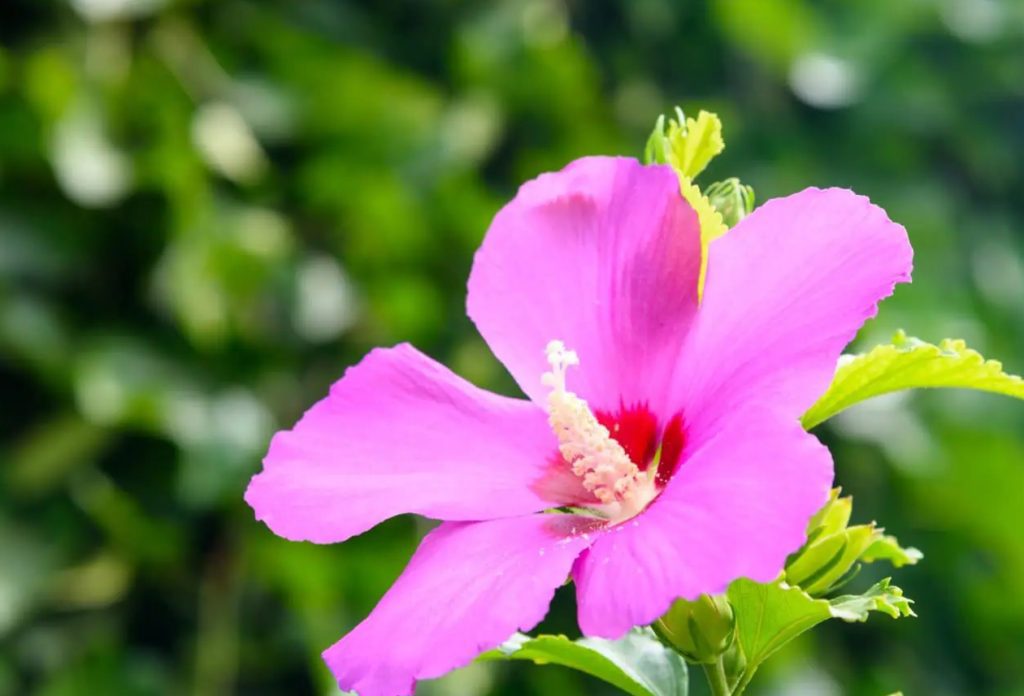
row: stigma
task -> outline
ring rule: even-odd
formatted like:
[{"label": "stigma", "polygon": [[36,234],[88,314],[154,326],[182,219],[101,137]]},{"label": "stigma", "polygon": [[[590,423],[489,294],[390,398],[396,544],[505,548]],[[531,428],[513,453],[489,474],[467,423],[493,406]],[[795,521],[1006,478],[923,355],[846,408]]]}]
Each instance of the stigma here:
[{"label": "stigma", "polygon": [[593,508],[595,512],[616,522],[627,520],[639,513],[657,494],[654,468],[643,471],[632,461],[624,448],[598,420],[584,400],[566,388],[566,374],[569,367],[580,365],[576,352],[567,349],[562,341],[554,340],[547,345],[546,354],[551,369],[542,376],[542,383],[551,389],[547,399],[549,422],[559,442],[559,452],[583,485],[600,503]]}]

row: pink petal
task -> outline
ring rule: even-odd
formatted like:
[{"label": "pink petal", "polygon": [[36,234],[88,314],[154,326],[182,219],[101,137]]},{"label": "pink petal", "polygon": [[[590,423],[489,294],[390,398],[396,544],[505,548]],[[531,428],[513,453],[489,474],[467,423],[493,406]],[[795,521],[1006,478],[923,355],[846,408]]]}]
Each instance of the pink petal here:
[{"label": "pink petal", "polygon": [[845,189],[809,189],[788,197],[769,201],[710,246],[707,280],[702,303],[681,358],[674,389],[692,435],[699,438],[714,433],[713,422],[750,400],[774,404],[796,419],[823,393],[832,378],[840,354],[866,320],[876,314],[878,301],[891,294],[896,283],[909,281],[913,255],[904,227],[891,222],[883,210]]},{"label": "pink petal", "polygon": [[565,581],[576,556],[590,542],[581,532],[594,522],[568,515],[536,515],[475,523],[444,523],[426,537],[404,572],[365,621],[323,654],[343,690],[353,690],[362,696],[397,696],[412,693],[416,680],[435,678],[470,662],[475,656],[502,643],[517,630],[529,631],[544,617],[556,588]]},{"label": "pink petal", "polygon": [[477,254],[469,282],[467,309],[488,344],[530,397],[541,404],[547,394],[540,381],[548,367],[544,350],[548,342],[557,338],[579,354],[582,366],[569,373],[569,387],[596,408],[607,410],[653,400],[662,393],[695,309],[700,257],[699,228],[696,215],[680,195],[678,178],[668,166],[645,166],[626,158],[592,157],[575,161],[560,172],[545,174],[523,185],[515,199],[497,214]]},{"label": "pink petal", "polygon": [[410,346],[374,350],[332,387],[329,396],[312,407],[292,430],[278,433],[272,441],[261,472],[251,480],[245,500],[275,533],[289,539],[324,543],[341,541],[395,515],[408,512],[446,520],[478,520],[521,515],[551,507],[553,502],[536,492],[539,480],[548,476],[557,443],[542,410],[529,401],[506,398],[478,389]]},{"label": "pink petal", "polygon": [[703,593],[719,593],[738,576],[769,583],[782,569],[787,555],[803,544],[808,518],[825,503],[832,480],[832,459],[827,449],[793,420],[758,406],[732,415],[715,437],[688,455],[662,495],[640,516],[606,532],[577,562],[573,575],[577,588],[580,627],[586,635],[617,638],[634,626],[652,623],[678,596],[691,599]]}]

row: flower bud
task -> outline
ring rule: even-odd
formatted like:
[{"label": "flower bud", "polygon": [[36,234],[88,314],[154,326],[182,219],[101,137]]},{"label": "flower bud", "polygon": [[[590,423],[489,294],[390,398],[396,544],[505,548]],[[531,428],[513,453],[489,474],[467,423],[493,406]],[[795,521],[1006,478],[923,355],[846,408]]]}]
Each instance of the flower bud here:
[{"label": "flower bud", "polygon": [[873,524],[848,527],[852,506],[852,497],[839,498],[840,489],[833,490],[828,502],[811,520],[808,526],[808,539],[804,546],[788,559],[785,570],[785,579],[791,585],[798,586],[812,596],[821,596],[838,584],[847,576],[867,549],[881,535],[881,531]]},{"label": "flower bud", "polygon": [[821,538],[803,548],[786,567],[786,580],[789,584],[797,586],[813,596],[823,595],[842,581],[879,534],[874,525],[858,525]]},{"label": "flower bud", "polygon": [[731,646],[735,632],[735,617],[731,606],[724,595],[705,595],[691,601],[680,599],[674,602],[669,611],[651,626],[664,644],[674,649],[692,662],[703,663],[713,662]]},{"label": "flower bud", "polygon": [[754,193],[751,187],[742,184],[738,178],[733,177],[712,184],[705,190],[705,194],[711,203],[720,213],[725,224],[730,228],[734,226],[753,211],[754,205]]},{"label": "flower bud", "polygon": [[817,537],[835,533],[845,528],[850,522],[850,517],[853,513],[853,496],[840,497],[839,495],[844,489],[834,487],[828,495],[828,501],[822,509],[815,513],[807,527],[808,544]]}]

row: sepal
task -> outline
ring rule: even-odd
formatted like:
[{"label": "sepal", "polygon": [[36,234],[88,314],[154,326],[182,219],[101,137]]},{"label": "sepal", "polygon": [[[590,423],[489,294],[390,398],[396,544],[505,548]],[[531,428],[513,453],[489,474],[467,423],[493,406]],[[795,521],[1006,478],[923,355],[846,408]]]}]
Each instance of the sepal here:
[{"label": "sepal", "polygon": [[703,594],[693,601],[681,599],[675,601],[668,611],[651,626],[661,641],[693,662],[700,663],[712,663],[728,650],[733,641],[735,633],[735,615],[725,595],[711,595]]}]

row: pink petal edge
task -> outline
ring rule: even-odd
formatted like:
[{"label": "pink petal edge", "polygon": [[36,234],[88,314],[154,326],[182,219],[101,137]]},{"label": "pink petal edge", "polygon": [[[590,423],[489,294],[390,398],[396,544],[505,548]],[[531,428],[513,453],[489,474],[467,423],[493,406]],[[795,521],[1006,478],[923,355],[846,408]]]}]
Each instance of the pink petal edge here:
[{"label": "pink petal edge", "polygon": [[798,419],[827,388],[841,353],[866,320],[876,315],[879,301],[892,294],[896,284],[910,280],[913,253],[904,227],[892,222],[883,210],[864,197],[843,189],[808,189],[790,196],[768,201],[710,246],[707,279],[702,303],[680,356],[673,391],[675,404],[683,409],[692,438],[712,437],[716,422],[747,402],[769,403]]},{"label": "pink petal edge", "polygon": [[402,512],[447,520],[478,520],[515,516],[542,510],[560,501],[545,500],[538,482],[549,475],[549,458],[558,446],[542,410],[529,401],[506,398],[475,387],[410,346],[374,350],[332,387],[329,395],[311,408],[292,430],[280,432],[273,438],[261,473],[253,477],[244,498],[274,533],[288,539],[326,543],[342,541]]},{"label": "pink petal edge", "polygon": [[615,409],[622,402],[660,402],[696,307],[696,286],[700,263],[700,232],[696,214],[680,195],[678,178],[669,166],[645,166],[629,158],[589,157],[572,162],[560,172],[544,174],[522,186],[517,196],[498,213],[477,253],[468,284],[467,312],[497,357],[534,401],[543,405],[546,394],[540,376],[549,369],[543,349],[551,339],[561,340],[579,355],[582,364],[569,373],[569,387],[596,409]]},{"label": "pink petal edge", "polygon": [[362,696],[402,696],[413,693],[416,680],[436,678],[471,662],[478,654],[501,644],[518,630],[530,631],[545,615],[556,588],[565,582],[576,555],[590,543],[589,534],[582,534],[594,521],[567,515],[535,515],[473,523],[444,523],[425,538],[405,570],[369,616],[341,640],[322,654],[343,690],[353,690]]}]

